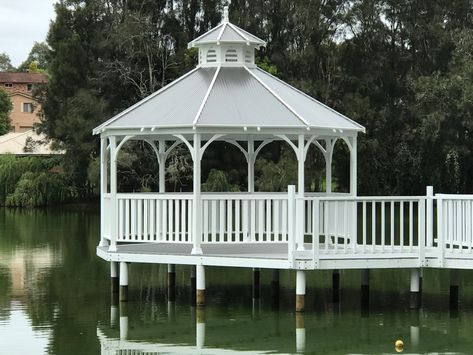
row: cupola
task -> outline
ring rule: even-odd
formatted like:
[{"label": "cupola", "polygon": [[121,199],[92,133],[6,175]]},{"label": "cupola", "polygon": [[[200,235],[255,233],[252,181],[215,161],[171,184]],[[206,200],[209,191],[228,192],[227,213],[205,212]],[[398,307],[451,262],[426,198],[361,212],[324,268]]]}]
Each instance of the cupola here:
[{"label": "cupola", "polygon": [[256,68],[255,59],[255,49],[266,46],[266,42],[229,22],[228,5],[224,9],[222,22],[217,26],[187,44],[189,48],[197,47],[199,51],[198,55],[199,67],[240,67],[245,66],[249,68]]}]

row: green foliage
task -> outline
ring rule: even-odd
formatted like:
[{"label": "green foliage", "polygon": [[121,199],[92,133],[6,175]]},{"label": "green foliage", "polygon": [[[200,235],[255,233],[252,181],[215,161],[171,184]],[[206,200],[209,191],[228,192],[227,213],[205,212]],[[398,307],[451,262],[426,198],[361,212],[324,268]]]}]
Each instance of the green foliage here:
[{"label": "green foliage", "polygon": [[11,63],[11,60],[8,54],[4,52],[1,52],[0,55],[0,72],[3,71],[9,72],[14,71],[15,71],[15,69]]},{"label": "green foliage", "polygon": [[[365,126],[367,130],[358,140],[358,177],[360,194],[423,194],[426,184],[434,184],[439,191],[473,192],[472,129],[472,45],[473,7],[466,0],[413,2],[409,0],[301,1],[233,0],[230,5],[230,20],[268,42],[267,46],[256,53],[258,65]],[[67,151],[65,165],[81,195],[95,190],[88,179],[97,174],[86,173],[98,154],[98,140],[90,134],[93,127],[183,74],[195,65],[196,52],[186,48],[187,42],[218,23],[224,0],[175,1],[154,1],[150,0],[118,2],[71,0],[56,3],[56,18],[51,25],[46,45],[41,47],[51,77],[46,91],[38,94],[45,116],[39,128]],[[279,148],[268,151],[257,163],[258,176],[256,185],[259,190],[283,191],[289,182],[296,183],[295,159],[291,151]],[[156,166],[147,163],[148,150],[138,149],[123,153],[121,188],[125,190],[156,189]],[[229,149],[212,153],[212,143],[203,159],[202,174],[205,178],[215,168],[226,172],[230,183],[242,189],[246,182],[246,163]],[[169,159],[167,170],[168,187],[176,191],[190,189],[191,162],[188,155],[181,158],[176,153]],[[315,155],[313,160],[309,155],[307,164],[312,164],[306,174],[306,186],[310,191],[324,188],[323,160]],[[346,149],[334,154],[334,179],[339,189],[347,189],[348,170]],[[35,59],[42,65],[39,56],[27,60],[27,66]]]},{"label": "green foliage", "polygon": [[229,182],[224,172],[216,169],[212,169],[209,173],[208,177],[206,181],[202,186],[202,191],[211,192],[235,192],[239,191],[239,187],[230,183]]},{"label": "green foliage", "polygon": [[64,173],[60,173],[60,161],[61,157],[52,157],[48,158],[40,157],[18,157],[8,154],[6,155],[0,155],[0,206],[7,206],[30,207],[51,205],[65,202],[76,196],[75,190],[71,188],[68,180]]},{"label": "green foliage", "polygon": [[11,124],[10,113],[13,107],[9,96],[4,90],[0,88],[0,135],[2,135],[8,133],[11,129]]},{"label": "green foliage", "polygon": [[[50,53],[50,49],[48,45],[44,42],[34,42],[33,46],[26,60],[19,65],[18,70],[23,71],[29,70],[29,72],[43,72],[47,71],[49,63]],[[36,63],[32,69],[32,63]]]}]

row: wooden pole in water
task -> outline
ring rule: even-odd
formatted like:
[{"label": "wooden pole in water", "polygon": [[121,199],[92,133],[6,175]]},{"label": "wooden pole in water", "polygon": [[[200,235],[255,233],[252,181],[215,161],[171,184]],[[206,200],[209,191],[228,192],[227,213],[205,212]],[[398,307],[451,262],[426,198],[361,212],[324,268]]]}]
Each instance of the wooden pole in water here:
[{"label": "wooden pole in water", "polygon": [[410,281],[410,307],[413,309],[419,308],[421,303],[420,282],[420,269],[418,268],[413,268],[412,270],[411,268]]},{"label": "wooden pole in water", "polygon": [[196,305],[201,307],[205,305],[205,270],[203,265],[197,265],[196,268]]},{"label": "wooden pole in water", "polygon": [[175,265],[173,264],[168,264],[168,272],[167,285],[168,301],[170,302],[174,302],[175,300],[175,292],[176,294],[175,288],[176,278]]},{"label": "wooden pole in water", "polygon": [[191,305],[195,305],[196,303],[196,266],[192,265],[190,271],[190,278],[191,296]]},{"label": "wooden pole in water", "polygon": [[118,293],[119,289],[119,285],[118,268],[118,264],[119,263],[111,261],[113,262],[110,262],[110,266],[111,286],[111,290],[112,294],[114,293]]},{"label": "wooden pole in water", "polygon": [[296,275],[296,312],[304,312],[305,308],[305,303],[306,283],[306,278],[305,271],[301,270],[297,270]]},{"label": "wooden pole in water", "polygon": [[332,286],[333,286],[332,290],[333,290],[332,294],[332,298],[334,303],[338,303],[340,298],[340,272],[338,269],[334,269],[332,275]]},{"label": "wooden pole in water", "polygon": [[120,266],[119,285],[120,283],[119,292],[119,300],[122,302],[127,302],[128,300],[128,264],[125,262],[120,262]]},{"label": "wooden pole in water", "polygon": [[450,307],[453,308],[457,307],[458,303],[459,293],[459,270],[457,269],[451,269],[450,272],[450,297],[449,299],[450,303]]},{"label": "wooden pole in water", "polygon": [[361,272],[361,302],[362,306],[367,306],[369,303],[369,288],[370,270],[368,269],[362,269]]},{"label": "wooden pole in water", "polygon": [[260,297],[260,278],[261,272],[259,268],[253,268],[253,299],[259,299]]}]

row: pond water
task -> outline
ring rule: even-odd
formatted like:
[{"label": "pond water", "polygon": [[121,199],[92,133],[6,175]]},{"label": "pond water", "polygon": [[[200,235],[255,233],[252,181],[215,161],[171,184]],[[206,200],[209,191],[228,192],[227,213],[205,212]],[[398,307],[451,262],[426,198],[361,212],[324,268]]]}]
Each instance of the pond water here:
[{"label": "pond water", "polygon": [[305,314],[297,316],[294,311],[294,272],[282,272],[278,303],[270,286],[271,270],[263,270],[261,277],[261,299],[252,301],[251,270],[239,269],[207,268],[207,305],[203,311],[192,306],[188,267],[176,267],[176,303],[168,303],[166,289],[167,266],[130,265],[130,303],[117,306],[110,294],[109,265],[94,255],[99,229],[99,213],[96,207],[77,210],[18,210],[0,209],[0,354],[134,354],[191,353],[214,354],[239,352],[244,353],[283,353],[354,354],[395,353],[394,343],[398,338],[404,341],[404,353],[442,353],[473,354],[473,272],[461,271],[460,302],[457,310],[449,309],[449,271],[429,270],[424,271],[422,308],[417,311],[409,311],[409,270],[373,270],[371,276],[370,303],[368,309],[360,304],[360,271],[342,271],[340,301],[333,303],[330,271],[309,272]]}]

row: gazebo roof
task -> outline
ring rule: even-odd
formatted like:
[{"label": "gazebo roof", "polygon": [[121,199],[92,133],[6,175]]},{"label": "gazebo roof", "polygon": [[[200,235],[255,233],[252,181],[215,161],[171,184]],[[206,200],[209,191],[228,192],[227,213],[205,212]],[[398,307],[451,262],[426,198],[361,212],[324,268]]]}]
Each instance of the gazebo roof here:
[{"label": "gazebo roof", "polygon": [[[203,60],[196,68],[134,105],[120,113],[94,129],[94,135],[109,130],[132,130],[187,129],[211,128],[234,129],[240,132],[251,127],[262,129],[274,129],[289,128],[299,130],[332,130],[338,134],[344,131],[358,132],[364,131],[364,127],[254,65],[254,48],[265,44],[265,42],[228,22],[228,13],[225,8],[223,23],[193,41],[188,46],[198,46],[200,59],[211,51],[213,56]],[[216,49],[218,49],[217,60],[212,59]],[[225,57],[227,51],[232,51],[232,57]],[[248,57],[248,48],[251,48],[251,58]]]}]

